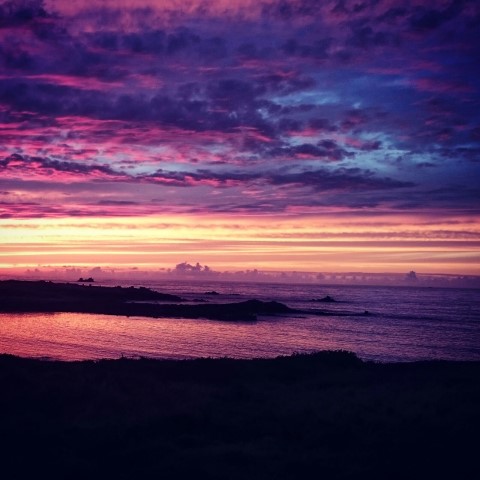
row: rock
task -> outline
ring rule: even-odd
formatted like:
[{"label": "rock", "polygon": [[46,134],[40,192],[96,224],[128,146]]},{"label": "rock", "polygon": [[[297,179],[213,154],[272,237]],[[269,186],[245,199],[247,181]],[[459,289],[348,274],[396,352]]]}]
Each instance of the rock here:
[{"label": "rock", "polygon": [[332,297],[328,295],[324,297],[319,299],[314,299],[311,301],[315,302],[332,303],[336,302],[336,300]]}]

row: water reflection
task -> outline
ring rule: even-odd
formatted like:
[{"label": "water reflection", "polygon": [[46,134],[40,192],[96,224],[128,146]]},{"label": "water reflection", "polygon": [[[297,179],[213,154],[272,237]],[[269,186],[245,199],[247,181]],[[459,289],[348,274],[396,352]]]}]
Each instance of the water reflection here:
[{"label": "water reflection", "polygon": [[354,351],[362,358],[386,361],[401,361],[433,358],[456,359],[480,359],[480,353],[473,341],[467,325],[460,331],[450,328],[447,336],[442,330],[437,331],[433,324],[404,321],[388,321],[357,317],[335,317],[267,318],[254,324],[248,323],[230,323],[207,320],[173,319],[159,319],[66,313],[50,314],[0,314],[0,352],[32,357],[46,357],[65,360],[116,358],[123,356],[139,356],[169,358],[219,357],[227,356],[238,358],[269,357],[316,350],[339,349]]}]

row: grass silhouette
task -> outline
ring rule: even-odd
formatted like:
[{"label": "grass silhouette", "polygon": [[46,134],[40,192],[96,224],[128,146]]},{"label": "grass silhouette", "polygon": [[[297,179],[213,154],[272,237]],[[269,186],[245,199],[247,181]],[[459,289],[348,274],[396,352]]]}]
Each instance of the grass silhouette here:
[{"label": "grass silhouette", "polygon": [[424,362],[400,364],[379,364],[362,362],[355,355],[345,352],[320,352],[315,354],[255,360],[205,359],[182,361],[127,359],[80,362],[61,362],[24,359],[6,355],[0,356],[0,404],[3,478],[93,478],[286,479],[309,478],[347,479],[371,478],[472,478],[477,467],[476,460],[480,422],[480,362]]}]

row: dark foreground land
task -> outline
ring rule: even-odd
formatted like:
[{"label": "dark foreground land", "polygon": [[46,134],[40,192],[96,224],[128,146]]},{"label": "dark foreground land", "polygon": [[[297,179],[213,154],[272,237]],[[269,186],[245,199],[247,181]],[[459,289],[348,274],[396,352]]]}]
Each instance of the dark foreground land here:
[{"label": "dark foreground land", "polygon": [[341,352],[323,352],[268,360],[212,360],[168,361],[128,359],[65,363],[0,356],[0,437],[3,444],[0,453],[2,478],[123,479],[400,479],[477,478],[480,429],[480,362],[437,362],[402,364],[381,364],[363,363],[352,354]]},{"label": "dark foreground land", "polygon": [[278,302],[265,302],[254,300],[224,304],[184,304],[185,300],[175,295],[160,293],[144,287],[134,288],[111,287],[66,283],[57,283],[42,281],[29,281],[7,280],[0,282],[0,313],[16,312],[66,312],[153,317],[203,318],[228,321],[256,321],[258,315],[277,315],[287,313],[302,313]]}]

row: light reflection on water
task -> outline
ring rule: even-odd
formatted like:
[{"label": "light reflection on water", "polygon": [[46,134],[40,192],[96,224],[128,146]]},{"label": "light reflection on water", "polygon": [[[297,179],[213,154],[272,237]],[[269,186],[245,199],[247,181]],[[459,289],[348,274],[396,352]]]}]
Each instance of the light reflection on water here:
[{"label": "light reflection on water", "polygon": [[434,344],[428,328],[393,327],[386,325],[357,324],[360,320],[353,320],[341,317],[273,318],[268,318],[254,324],[246,323],[230,323],[207,320],[175,319],[156,319],[68,313],[52,314],[28,314],[0,315],[0,351],[22,356],[47,357],[68,360],[108,358],[117,358],[121,356],[142,356],[172,358],[189,358],[203,356],[221,357],[225,356],[242,358],[267,357],[315,350],[340,349],[355,351],[363,358],[386,360],[411,360],[423,358],[445,358],[458,359],[465,355],[463,342],[456,342],[454,338],[440,336]]},{"label": "light reflection on water", "polygon": [[248,323],[229,323],[207,320],[175,319],[159,319],[66,313],[55,314],[0,314],[0,351],[23,356],[48,357],[70,360],[96,358],[116,358],[122,356],[146,356],[176,358],[188,358],[204,356],[248,358],[254,356],[274,356],[300,351],[335,348],[333,344],[325,340],[311,338],[306,329],[295,329],[291,320],[268,319],[254,324]]},{"label": "light reflection on water", "polygon": [[[356,352],[361,358],[384,361],[404,361],[430,359],[480,360],[480,331],[478,291],[459,290],[395,289],[384,287],[361,289],[338,287],[326,288],[294,286],[264,286],[250,287],[228,285],[224,294],[210,301],[239,301],[249,298],[275,299],[297,308],[323,308],[332,311],[346,311],[350,316],[324,316],[298,315],[294,317],[266,317],[255,323],[231,323],[208,320],[177,319],[169,318],[160,319],[67,313],[45,314],[0,314],[0,353],[68,360],[115,358],[122,356],[139,356],[163,358],[228,357],[244,358],[267,357],[319,350],[343,349]],[[327,293],[345,302],[332,305],[313,305],[310,300]],[[192,295],[201,297],[201,292],[192,291]],[[185,292],[186,286],[181,285],[176,288]],[[372,315],[362,315],[367,308]],[[203,286],[203,291],[220,288],[212,288]],[[169,289],[158,287],[162,292]]]}]

